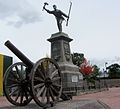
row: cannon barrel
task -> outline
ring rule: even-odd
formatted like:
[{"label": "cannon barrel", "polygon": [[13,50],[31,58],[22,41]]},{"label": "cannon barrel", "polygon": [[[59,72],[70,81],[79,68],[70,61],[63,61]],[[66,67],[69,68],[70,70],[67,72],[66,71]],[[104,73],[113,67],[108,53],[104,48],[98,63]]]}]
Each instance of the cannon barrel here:
[{"label": "cannon barrel", "polygon": [[29,69],[33,69],[32,68],[34,64],[34,63],[29,60],[23,53],[19,50],[8,40],[5,42],[5,46],[6,46],[20,59]]}]

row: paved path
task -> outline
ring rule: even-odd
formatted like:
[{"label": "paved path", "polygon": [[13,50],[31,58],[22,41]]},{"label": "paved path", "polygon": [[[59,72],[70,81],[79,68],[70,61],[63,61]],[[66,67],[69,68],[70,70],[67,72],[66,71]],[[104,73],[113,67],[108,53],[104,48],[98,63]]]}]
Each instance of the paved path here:
[{"label": "paved path", "polygon": [[111,88],[107,91],[104,91],[96,93],[82,95],[80,96],[73,97],[73,99],[80,100],[87,100],[85,99],[90,100],[97,99],[103,102],[109,106],[110,107],[112,108],[110,109],[120,109],[120,88]]},{"label": "paved path", "polygon": [[[73,97],[73,101],[72,103],[76,100],[81,102],[86,101],[90,102],[91,100],[91,102],[96,101],[94,102],[99,101],[100,101],[106,104],[110,107],[112,108],[110,109],[120,109],[120,88],[111,88],[107,91],[104,91],[96,93],[81,95],[82,96],[77,96]],[[5,97],[0,97],[0,109],[10,109],[10,108],[14,109],[18,109],[20,108],[15,106],[14,106],[9,103],[6,99]],[[42,109],[39,107],[33,102],[34,103],[30,103],[27,107],[21,108],[20,109],[31,109],[29,108],[33,109],[31,108],[38,109]],[[58,109],[56,108],[50,108],[53,109]],[[74,109],[78,109],[80,108],[76,108]],[[63,103],[66,104],[66,103],[67,102]],[[65,108],[60,108],[63,109]]]}]

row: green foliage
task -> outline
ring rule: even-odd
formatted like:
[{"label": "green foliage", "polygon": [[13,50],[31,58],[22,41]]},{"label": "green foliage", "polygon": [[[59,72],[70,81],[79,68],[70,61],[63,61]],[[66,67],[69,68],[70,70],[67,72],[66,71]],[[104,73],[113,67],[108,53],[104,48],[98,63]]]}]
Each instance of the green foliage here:
[{"label": "green foliage", "polygon": [[107,67],[108,71],[108,77],[111,78],[120,78],[120,65],[118,64],[113,64]]},{"label": "green foliage", "polygon": [[83,63],[84,59],[84,54],[80,53],[74,53],[73,52],[72,57],[73,64],[79,66]]},{"label": "green foliage", "polygon": [[94,79],[98,79],[98,76],[100,76],[100,67],[99,69],[97,65],[93,65],[93,70],[94,68],[92,75],[92,76]]},{"label": "green foliage", "polygon": [[94,84],[95,82],[95,80],[99,80],[99,77],[98,77],[100,74],[100,70],[99,72],[100,68],[99,69],[97,65],[94,65],[92,66],[94,70],[93,71],[92,73],[86,76],[85,75],[85,79],[89,82]]},{"label": "green foliage", "polygon": [[[97,65],[94,65],[92,66],[94,70],[93,71],[93,72],[88,75],[82,75],[84,76],[84,80],[85,80],[89,83],[95,84],[95,80],[99,80],[98,76],[100,75],[100,70],[99,72],[100,68],[99,69]],[[80,67],[80,65],[84,62],[85,58],[84,59],[84,54],[80,53],[74,53],[72,54],[72,58],[73,64],[74,64]]]}]

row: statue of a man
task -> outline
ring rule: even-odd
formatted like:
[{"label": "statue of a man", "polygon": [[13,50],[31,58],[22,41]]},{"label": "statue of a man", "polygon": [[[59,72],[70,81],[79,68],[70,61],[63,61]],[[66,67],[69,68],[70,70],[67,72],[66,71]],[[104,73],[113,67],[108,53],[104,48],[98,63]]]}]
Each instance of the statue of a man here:
[{"label": "statue of a man", "polygon": [[65,21],[64,17],[69,18],[67,15],[60,10],[58,10],[56,5],[53,5],[53,9],[55,10],[51,11],[47,9],[46,8],[44,5],[43,9],[45,9],[49,14],[53,14],[55,17],[57,21],[57,25],[60,33],[61,31],[62,33],[62,23],[64,19]]}]

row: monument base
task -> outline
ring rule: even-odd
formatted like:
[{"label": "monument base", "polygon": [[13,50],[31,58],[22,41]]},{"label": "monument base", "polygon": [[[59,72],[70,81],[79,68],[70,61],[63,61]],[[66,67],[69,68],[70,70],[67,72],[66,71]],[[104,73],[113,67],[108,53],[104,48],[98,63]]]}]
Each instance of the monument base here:
[{"label": "monument base", "polygon": [[57,60],[55,61],[59,64],[62,74],[62,82],[63,92],[68,93],[72,93],[76,94],[77,90],[78,90],[82,87],[81,83],[83,78],[82,74],[79,71],[79,70],[78,66],[74,65],[72,61],[71,51],[70,49],[70,45],[69,43],[74,39],[69,38],[68,34],[62,32],[58,32],[58,33],[53,34],[50,36],[52,37],[47,40],[50,42],[51,42],[51,58],[55,60]]},{"label": "monument base", "polygon": [[66,93],[70,94],[71,93],[74,95],[76,95],[78,90],[82,89],[83,76],[82,75],[79,71],[79,70],[78,66],[74,65],[75,64],[65,63],[58,63],[60,67],[62,74],[62,82],[63,92]]}]

